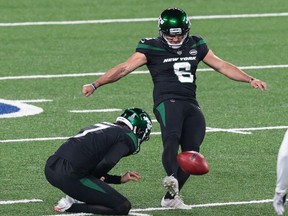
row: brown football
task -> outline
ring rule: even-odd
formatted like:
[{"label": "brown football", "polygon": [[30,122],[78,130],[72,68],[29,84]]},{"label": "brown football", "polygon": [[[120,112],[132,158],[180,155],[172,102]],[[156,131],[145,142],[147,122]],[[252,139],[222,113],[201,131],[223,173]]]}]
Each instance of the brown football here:
[{"label": "brown football", "polygon": [[192,175],[201,175],[205,174],[209,172],[209,165],[205,157],[201,154],[197,152],[193,151],[187,151],[185,152],[179,153],[177,156],[177,160],[180,167],[183,171]]}]

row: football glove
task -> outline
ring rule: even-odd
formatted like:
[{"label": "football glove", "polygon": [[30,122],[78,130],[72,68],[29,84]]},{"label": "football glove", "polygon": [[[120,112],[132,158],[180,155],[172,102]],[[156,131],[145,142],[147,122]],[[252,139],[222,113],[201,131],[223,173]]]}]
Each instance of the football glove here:
[{"label": "football glove", "polygon": [[280,193],[275,193],[273,200],[273,205],[275,210],[278,215],[283,215],[285,210],[286,200],[286,194]]}]

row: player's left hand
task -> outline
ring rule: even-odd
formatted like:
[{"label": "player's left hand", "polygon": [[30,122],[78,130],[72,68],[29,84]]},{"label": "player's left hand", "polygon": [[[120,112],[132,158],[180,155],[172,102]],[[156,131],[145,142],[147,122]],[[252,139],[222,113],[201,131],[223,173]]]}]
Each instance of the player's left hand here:
[{"label": "player's left hand", "polygon": [[250,84],[253,88],[258,89],[258,88],[263,91],[265,91],[267,87],[266,83],[258,79],[253,79],[250,83]]},{"label": "player's left hand", "polygon": [[121,178],[121,183],[125,183],[129,181],[136,181],[141,178],[141,175],[138,173],[134,171],[128,171],[128,172],[124,174]]}]

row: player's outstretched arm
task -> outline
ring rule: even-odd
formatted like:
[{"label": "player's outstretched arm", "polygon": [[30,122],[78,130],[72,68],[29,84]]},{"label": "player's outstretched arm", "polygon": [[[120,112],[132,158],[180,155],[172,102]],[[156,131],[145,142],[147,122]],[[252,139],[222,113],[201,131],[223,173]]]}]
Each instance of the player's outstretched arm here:
[{"label": "player's outstretched arm", "polygon": [[83,85],[82,89],[82,93],[87,97],[91,95],[95,90],[101,86],[106,84],[115,82],[133,71],[139,67],[147,63],[147,60],[145,55],[141,53],[137,52],[136,52],[126,61],[116,66],[109,70],[103,75],[93,83]]},{"label": "player's outstretched arm", "polygon": [[263,91],[265,91],[267,87],[265,82],[262,81],[251,76],[243,71],[239,68],[232,64],[223,60],[215,55],[210,49],[209,51],[203,60],[205,64],[212,68],[216,71],[221,73],[229,78],[233,80],[238,81],[249,83],[252,87],[258,89],[258,88]]}]

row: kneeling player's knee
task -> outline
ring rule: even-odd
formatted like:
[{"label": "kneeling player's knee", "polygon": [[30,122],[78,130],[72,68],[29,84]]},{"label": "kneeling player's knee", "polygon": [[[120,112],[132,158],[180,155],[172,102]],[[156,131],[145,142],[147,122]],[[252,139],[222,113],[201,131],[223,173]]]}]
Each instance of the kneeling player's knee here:
[{"label": "kneeling player's knee", "polygon": [[119,215],[128,215],[131,208],[131,203],[127,200],[126,200],[120,204],[116,209]]}]

